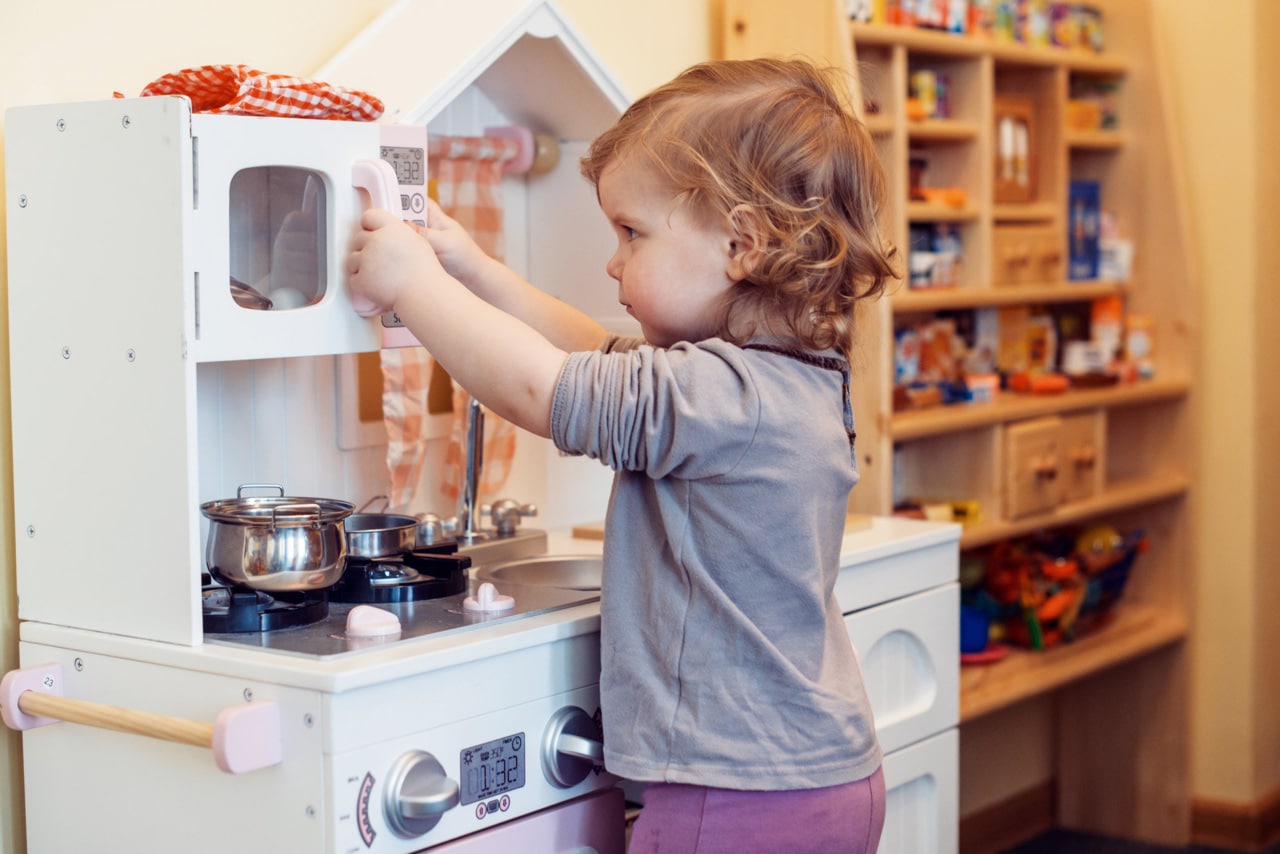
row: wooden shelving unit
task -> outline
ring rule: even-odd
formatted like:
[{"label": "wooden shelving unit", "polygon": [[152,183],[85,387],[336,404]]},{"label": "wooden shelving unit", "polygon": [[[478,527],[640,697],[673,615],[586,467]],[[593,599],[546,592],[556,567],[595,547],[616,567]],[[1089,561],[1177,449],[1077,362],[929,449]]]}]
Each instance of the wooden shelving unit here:
[{"label": "wooden shelving unit", "polygon": [[[965,726],[1045,696],[1054,698],[1056,821],[1067,826],[1177,845],[1189,839],[1187,635],[1190,619],[1195,534],[1191,507],[1197,371],[1196,287],[1188,254],[1187,212],[1148,0],[1099,0],[1108,43],[1105,53],[1028,46],[910,28],[852,22],[843,17],[843,1],[811,0],[781,6],[771,0],[725,0],[724,54],[733,59],[765,54],[825,57],[852,70],[852,90],[884,166],[890,195],[883,230],[906,254],[912,225],[943,222],[960,233],[964,254],[957,286],[916,290],[904,283],[861,314],[855,401],[862,480],[850,500],[852,512],[884,515],[907,496],[979,500],[982,518],[964,531],[961,549],[975,549],[1035,532],[1099,522],[1145,531],[1153,547],[1137,563],[1112,623],[1092,634],[1046,652],[1015,651],[996,665],[963,669],[961,684],[962,745]],[[937,313],[1083,304],[1111,296],[1154,320],[1157,370],[1153,379],[1046,395],[1001,394],[991,402],[894,411],[895,331]],[[1066,257],[1069,184],[1078,178],[1100,183],[1103,205],[1136,247],[1134,267],[1126,281],[1068,281],[1065,260],[1053,259],[1042,276],[1003,285],[1000,235],[1023,229],[1061,235],[1060,253]],[[1091,423],[1102,469],[1095,492],[1029,513],[1016,509],[1007,493],[1017,456],[1009,452],[1011,428],[1057,419]],[[997,104],[1011,95],[1033,104],[1032,199],[996,203]],[[1069,93],[1078,82],[1114,86],[1118,127],[1079,131],[1067,125]],[[908,119],[907,98],[911,73],[926,69],[947,75],[950,116],[925,120]],[[909,199],[912,160],[926,159],[930,186],[963,189],[964,206],[931,205]],[[1083,723],[1107,721],[1105,733]],[[961,778],[983,772],[961,766]]]}]

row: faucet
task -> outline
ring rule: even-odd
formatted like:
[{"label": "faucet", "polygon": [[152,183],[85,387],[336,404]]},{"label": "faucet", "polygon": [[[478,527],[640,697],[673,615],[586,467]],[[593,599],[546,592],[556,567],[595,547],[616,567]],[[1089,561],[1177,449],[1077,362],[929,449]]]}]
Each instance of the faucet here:
[{"label": "faucet", "polygon": [[[537,515],[537,507],[532,504],[523,504],[511,499],[499,499],[490,507],[478,506],[478,497],[483,461],[484,413],[479,401],[468,394],[464,446],[465,463],[463,482],[460,489],[455,534],[460,545],[470,545],[491,537],[508,538],[516,535],[520,519]],[[479,525],[483,512],[489,512],[495,527],[493,532],[482,530]]]},{"label": "faucet", "polygon": [[471,544],[488,536],[478,527],[478,495],[483,459],[484,416],[482,407],[477,399],[468,394],[465,427],[464,453],[465,457],[464,475],[460,490],[457,517],[457,539],[464,544]]}]

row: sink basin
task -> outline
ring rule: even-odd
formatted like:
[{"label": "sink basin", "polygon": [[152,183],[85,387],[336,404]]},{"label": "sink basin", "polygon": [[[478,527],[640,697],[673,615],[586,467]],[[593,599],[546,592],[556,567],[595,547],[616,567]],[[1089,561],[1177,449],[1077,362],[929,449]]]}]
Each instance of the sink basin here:
[{"label": "sink basin", "polygon": [[544,555],[535,557],[529,557],[481,567],[475,570],[475,579],[480,582],[491,582],[501,589],[504,584],[513,584],[547,586],[585,591],[599,591],[601,585],[602,557],[589,555]]}]

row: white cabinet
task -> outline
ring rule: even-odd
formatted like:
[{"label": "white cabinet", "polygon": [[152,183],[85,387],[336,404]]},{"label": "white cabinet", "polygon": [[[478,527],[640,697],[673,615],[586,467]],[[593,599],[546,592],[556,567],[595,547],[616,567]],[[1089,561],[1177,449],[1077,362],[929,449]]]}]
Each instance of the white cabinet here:
[{"label": "white cabinet", "polygon": [[873,518],[869,527],[845,536],[841,575],[836,588],[851,641],[857,650],[885,757],[883,766],[887,791],[886,819],[879,850],[883,854],[923,854],[956,852],[958,843],[959,641],[958,526],[889,518]]}]

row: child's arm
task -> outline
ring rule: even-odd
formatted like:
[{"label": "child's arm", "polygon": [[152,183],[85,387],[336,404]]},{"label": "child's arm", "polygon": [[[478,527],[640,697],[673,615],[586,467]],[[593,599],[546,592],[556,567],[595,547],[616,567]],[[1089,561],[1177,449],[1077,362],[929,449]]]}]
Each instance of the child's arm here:
[{"label": "child's arm", "polygon": [[543,437],[549,437],[551,403],[559,373],[567,353],[522,320],[486,302],[445,271],[430,243],[389,212],[375,210],[365,213],[347,263],[352,290],[382,307],[393,308],[413,333],[459,384],[502,418]]},{"label": "child's arm", "polygon": [[526,281],[505,265],[485,253],[459,224],[446,215],[436,202],[429,200],[428,227],[420,232],[426,236],[444,269],[485,301],[520,319],[538,331],[554,344],[567,351],[597,349],[603,342],[607,333],[596,321],[570,305],[549,295]]}]

